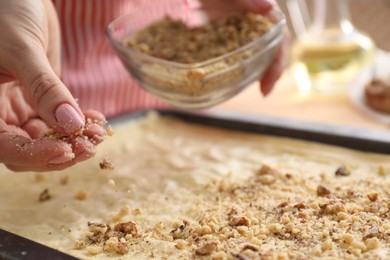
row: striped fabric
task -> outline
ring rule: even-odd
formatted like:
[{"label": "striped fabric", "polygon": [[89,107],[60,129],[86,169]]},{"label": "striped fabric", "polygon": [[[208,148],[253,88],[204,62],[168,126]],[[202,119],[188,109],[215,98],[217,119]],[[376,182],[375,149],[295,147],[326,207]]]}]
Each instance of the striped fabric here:
[{"label": "striped fabric", "polygon": [[[53,0],[58,15],[61,28],[63,56],[62,61],[62,79],[79,103],[82,109],[94,109],[100,111],[108,117],[143,108],[160,107],[168,106],[161,101],[142,90],[130,76],[114,53],[109,44],[105,31],[107,24],[120,16],[125,14],[138,7],[150,4],[157,0]],[[169,1],[175,5],[175,1]]]}]

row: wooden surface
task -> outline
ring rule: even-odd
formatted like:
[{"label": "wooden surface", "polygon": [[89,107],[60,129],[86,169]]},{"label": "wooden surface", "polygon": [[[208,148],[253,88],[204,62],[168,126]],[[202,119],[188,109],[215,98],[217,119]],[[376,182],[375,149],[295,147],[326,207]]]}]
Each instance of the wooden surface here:
[{"label": "wooden surface", "polygon": [[290,75],[289,71],[286,71],[273,90],[266,98],[261,96],[257,83],[253,84],[237,96],[216,107],[218,109],[228,110],[275,117],[283,119],[284,118],[292,119],[343,126],[381,130],[390,130],[390,126],[371,117],[354,104],[347,95],[332,96],[321,94],[305,96],[298,91],[293,80]]}]

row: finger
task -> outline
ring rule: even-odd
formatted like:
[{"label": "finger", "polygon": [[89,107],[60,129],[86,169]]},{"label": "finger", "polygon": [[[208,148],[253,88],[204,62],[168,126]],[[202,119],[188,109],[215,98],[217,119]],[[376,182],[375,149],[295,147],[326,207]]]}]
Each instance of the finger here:
[{"label": "finger", "polygon": [[71,160],[61,163],[49,163],[37,166],[33,165],[24,165],[6,164],[7,168],[13,171],[17,172],[30,171],[39,172],[58,171],[63,170],[72,166],[79,162],[81,162],[90,158],[93,157],[96,152],[94,145],[88,141],[80,137],[75,138],[69,141],[74,149],[75,157]]},{"label": "finger", "polygon": [[274,7],[272,2],[268,0],[237,0],[239,5],[244,9],[249,10],[247,11],[255,12],[261,14],[266,14],[272,10],[273,8]]},{"label": "finger", "polygon": [[69,138],[68,142],[72,145],[73,151],[75,155],[74,161],[76,162],[80,162],[88,159],[92,157],[96,154],[96,149],[95,145],[90,142],[90,141],[80,137]]},{"label": "finger", "polygon": [[105,116],[101,113],[97,111],[93,110],[86,110],[88,111],[84,111],[84,115],[87,120],[89,119],[93,121],[95,123],[100,124],[98,125],[103,125],[107,123]]},{"label": "finger", "polygon": [[18,135],[23,136],[28,138],[29,136],[29,134],[27,132],[20,128],[14,125],[7,124],[4,120],[0,119],[0,134],[9,133],[16,135]]},{"label": "finger", "polygon": [[60,171],[70,167],[77,163],[74,161],[70,161],[62,164],[50,164],[36,167],[30,166],[24,166],[8,164],[5,164],[6,167],[12,171],[17,172],[24,172],[28,171],[39,172]]},{"label": "finger", "polygon": [[7,133],[2,133],[0,136],[0,147],[2,148],[0,151],[0,159],[2,163],[18,166],[38,167],[50,164],[58,164],[71,161],[75,156],[70,145],[60,140],[44,138],[44,139],[33,140],[30,138],[18,135]]},{"label": "finger", "polygon": [[283,39],[281,44],[277,47],[274,60],[270,66],[267,70],[264,75],[260,81],[260,87],[261,93],[265,96],[267,96],[271,91],[276,82],[280,77],[282,73],[287,65],[287,60],[289,41],[289,37],[290,39],[288,32],[286,32]]},{"label": "finger", "polygon": [[101,143],[106,135],[106,130],[100,125],[94,123],[90,124],[87,123],[85,128],[83,132],[83,134],[93,141],[93,145],[94,143],[95,145]]},{"label": "finger", "polygon": [[12,66],[14,73],[21,81],[23,85],[27,88],[30,100],[40,116],[47,124],[58,132],[66,134],[72,134],[78,131],[84,126],[85,122],[81,110],[69,91],[60,80],[52,68],[43,49],[39,48],[31,49],[26,48],[22,53],[17,54],[17,59],[24,62],[18,62]]},{"label": "finger", "polygon": [[7,75],[3,73],[0,73],[0,84],[2,84],[10,82],[15,80],[15,78],[11,76]]},{"label": "finger", "polygon": [[40,119],[34,118],[29,120],[22,126],[22,129],[26,131],[32,139],[38,139],[42,134],[48,130],[48,128],[47,124]]}]

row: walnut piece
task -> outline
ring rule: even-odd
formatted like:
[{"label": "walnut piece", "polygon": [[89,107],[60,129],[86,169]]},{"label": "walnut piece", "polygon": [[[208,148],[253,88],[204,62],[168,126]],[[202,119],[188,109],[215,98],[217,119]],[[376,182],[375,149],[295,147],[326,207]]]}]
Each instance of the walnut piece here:
[{"label": "walnut piece", "polygon": [[331,193],[330,190],[329,190],[325,187],[321,185],[320,184],[317,188],[317,195],[321,197],[324,197],[330,194]]},{"label": "walnut piece", "polygon": [[336,176],[349,176],[351,174],[351,170],[346,166],[342,166],[338,168],[335,173]]},{"label": "walnut piece", "polygon": [[39,195],[39,202],[42,202],[50,200],[53,197],[50,194],[48,189],[44,189]]},{"label": "walnut piece", "polygon": [[196,249],[196,254],[201,255],[208,255],[217,250],[218,244],[217,242],[213,241],[209,242],[207,242],[201,246]]},{"label": "walnut piece", "polygon": [[100,169],[107,170],[113,170],[114,168],[114,166],[112,162],[105,158],[99,163]]}]

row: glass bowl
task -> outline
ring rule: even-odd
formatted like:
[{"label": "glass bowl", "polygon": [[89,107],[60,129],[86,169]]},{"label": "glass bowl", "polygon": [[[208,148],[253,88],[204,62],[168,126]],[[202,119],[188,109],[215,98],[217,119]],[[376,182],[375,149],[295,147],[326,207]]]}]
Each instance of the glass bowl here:
[{"label": "glass bowl", "polygon": [[267,16],[273,24],[267,32],[245,45],[223,55],[202,62],[186,64],[165,60],[148,55],[123,44],[125,40],[141,29],[167,16],[184,21],[189,26],[204,25],[208,20],[208,14],[212,14],[213,10],[206,10],[198,8],[190,8],[184,4],[170,5],[156,5],[143,8],[121,17],[109,24],[107,28],[107,34],[111,45],[128,71],[139,83],[142,88],[168,103],[179,108],[188,109],[199,109],[213,106],[230,98],[240,92],[248,85],[261,77],[273,60],[276,48],[283,38],[283,28],[285,24],[285,17],[281,12],[273,10]]}]

